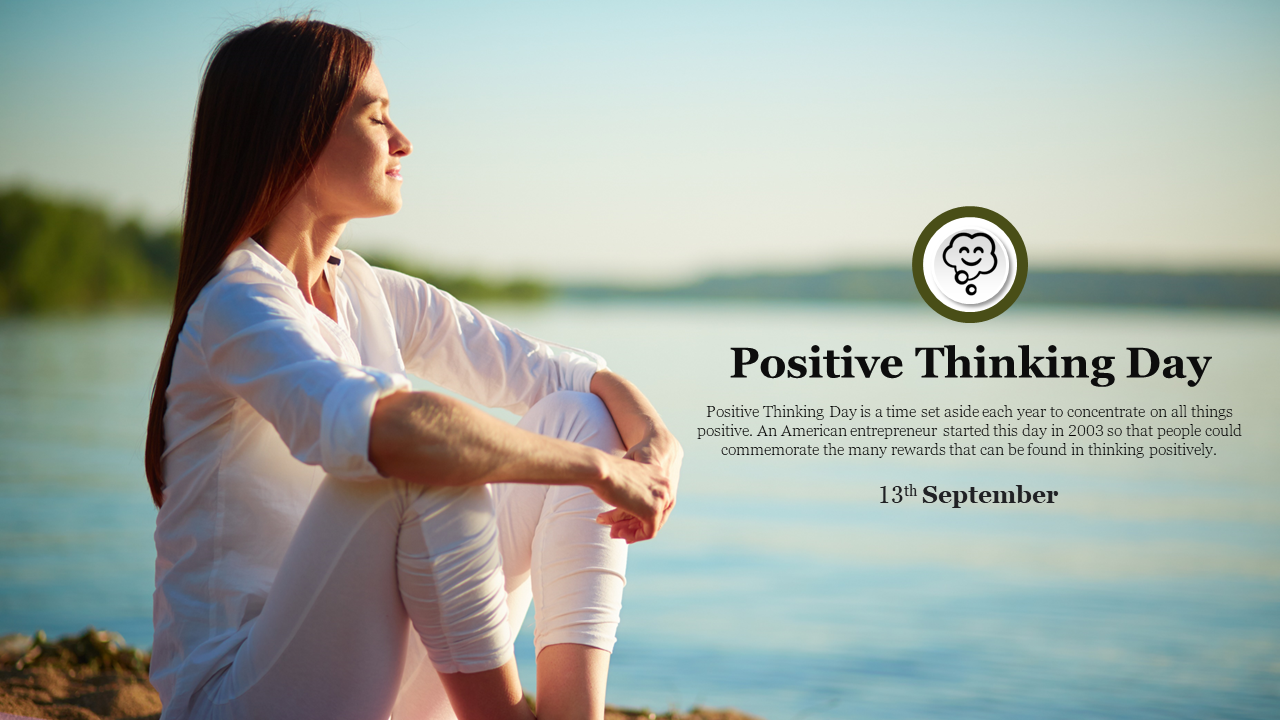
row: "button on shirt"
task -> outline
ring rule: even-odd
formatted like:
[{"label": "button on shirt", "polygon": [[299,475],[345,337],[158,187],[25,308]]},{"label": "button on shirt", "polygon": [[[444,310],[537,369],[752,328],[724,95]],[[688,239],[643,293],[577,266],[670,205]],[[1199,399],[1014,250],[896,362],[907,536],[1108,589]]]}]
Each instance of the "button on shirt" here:
[{"label": "button on shirt", "polygon": [[605,367],[602,359],[533,339],[492,319],[417,278],[371,266],[352,251],[338,251],[324,269],[337,309],[337,322],[306,302],[291,271],[250,238],[232,252],[189,310],[175,353],[165,416],[164,492],[155,535],[157,552],[151,680],[165,705],[186,708],[194,691],[229,664],[262,608],[289,543],[325,473],[356,482],[380,477],[367,456],[370,422],[375,403],[385,395],[410,388],[407,371],[483,404],[521,414],[545,395],[561,390],[588,391],[592,375]]}]

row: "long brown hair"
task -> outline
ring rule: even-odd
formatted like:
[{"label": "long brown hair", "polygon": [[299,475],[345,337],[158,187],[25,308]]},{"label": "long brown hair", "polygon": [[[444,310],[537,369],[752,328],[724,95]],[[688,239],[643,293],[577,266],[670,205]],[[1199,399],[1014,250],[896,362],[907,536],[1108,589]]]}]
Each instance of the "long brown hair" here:
[{"label": "long brown hair", "polygon": [[259,233],[281,211],[310,172],[373,60],[371,43],[350,30],[304,17],[292,20],[277,20],[226,35],[216,48],[202,81],[193,134],[185,201],[180,258],[173,314],[153,391],[144,460],[146,473],[155,505],[162,505],[164,484],[161,457],[165,449],[164,418],[176,346],[190,308],[205,285],[218,273],[221,263],[238,243]]}]

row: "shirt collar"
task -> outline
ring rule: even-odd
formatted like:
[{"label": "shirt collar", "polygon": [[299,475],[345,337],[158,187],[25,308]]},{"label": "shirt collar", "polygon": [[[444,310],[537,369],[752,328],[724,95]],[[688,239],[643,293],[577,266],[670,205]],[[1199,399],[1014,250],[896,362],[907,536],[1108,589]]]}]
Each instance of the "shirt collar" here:
[{"label": "shirt collar", "polygon": [[[283,280],[292,285],[297,285],[296,276],[281,262],[262,247],[257,241],[250,237],[241,242],[232,253],[224,262],[224,267],[235,263],[233,257],[236,251],[244,251],[264,265]],[[335,247],[327,261],[331,265],[333,265],[337,276],[341,276],[345,264],[342,250]]]}]

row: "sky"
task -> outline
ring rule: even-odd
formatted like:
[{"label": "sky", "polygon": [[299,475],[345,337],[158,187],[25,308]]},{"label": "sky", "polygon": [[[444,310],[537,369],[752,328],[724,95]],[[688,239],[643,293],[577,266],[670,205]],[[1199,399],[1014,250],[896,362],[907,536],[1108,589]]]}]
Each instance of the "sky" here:
[{"label": "sky", "polygon": [[976,205],[1000,212],[1021,231],[1031,267],[1202,270],[1280,268],[1280,3],[1270,2],[470,2],[107,2],[0,0],[0,187],[21,184],[65,197],[87,198],[158,224],[179,221],[192,116],[204,62],[220,36],[241,26],[309,10],[318,18],[353,28],[373,40],[391,98],[391,115],[415,144],[404,164],[404,209],[395,216],[352,222],[342,242],[450,270],[581,282],[674,283],[713,273],[867,265],[908,268],[915,240],[933,217],[955,206]]}]

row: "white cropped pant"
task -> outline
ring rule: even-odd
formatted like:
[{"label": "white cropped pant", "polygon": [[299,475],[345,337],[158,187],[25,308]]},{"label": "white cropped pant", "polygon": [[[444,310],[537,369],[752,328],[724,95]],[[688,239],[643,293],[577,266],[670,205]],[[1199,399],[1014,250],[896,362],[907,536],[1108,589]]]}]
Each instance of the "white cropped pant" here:
[{"label": "white cropped pant", "polygon": [[[468,488],[428,488],[399,481],[351,482],[326,477],[302,520],[260,614],[231,666],[195,694],[191,718],[251,718],[450,719],[455,718],[436,672],[476,672],[501,666],[512,657],[512,644],[532,600],[535,610],[535,651],[557,643],[577,643],[612,651],[619,617],[627,547],[594,518],[608,507],[584,487],[508,484]],[[584,444],[619,455],[625,450],[604,404],[593,394],[559,391],[536,404],[517,426],[531,431]]]}]

